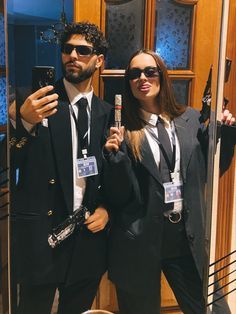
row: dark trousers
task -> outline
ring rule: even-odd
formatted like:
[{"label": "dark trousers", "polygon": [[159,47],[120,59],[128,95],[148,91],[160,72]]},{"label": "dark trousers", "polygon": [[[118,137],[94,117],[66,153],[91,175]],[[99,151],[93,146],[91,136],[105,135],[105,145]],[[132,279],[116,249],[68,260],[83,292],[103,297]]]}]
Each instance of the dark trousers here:
[{"label": "dark trousers", "polygon": [[[181,310],[186,314],[205,314],[205,308],[202,283],[198,274],[195,264],[191,255],[167,259],[162,260],[162,270],[166,277],[168,282],[174,293]],[[128,293],[117,288],[117,294],[120,312],[120,314],[160,314],[160,283],[157,291],[152,291],[147,295],[143,296],[139,296]]]},{"label": "dark trousers", "polygon": [[19,305],[17,310],[17,314],[50,314],[54,299],[56,290],[57,288],[59,292],[58,314],[80,314],[85,311],[91,308],[101,278],[95,278],[81,281],[69,286],[66,286],[62,284],[57,285],[53,284],[34,286],[20,285],[20,298]]}]

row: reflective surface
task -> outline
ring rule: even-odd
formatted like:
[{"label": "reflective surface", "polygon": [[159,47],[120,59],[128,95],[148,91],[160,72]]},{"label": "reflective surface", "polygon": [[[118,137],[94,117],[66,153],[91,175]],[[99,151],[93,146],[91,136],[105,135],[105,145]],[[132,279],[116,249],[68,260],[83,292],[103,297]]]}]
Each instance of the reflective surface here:
[{"label": "reflective surface", "polygon": [[[57,5],[49,6],[54,8],[54,15],[50,16],[48,12],[41,15],[36,18],[35,15],[40,12],[43,7],[45,11],[50,11],[47,1],[40,4],[34,2],[8,0],[9,10],[8,22],[9,60],[9,82],[13,90],[17,87],[22,91],[30,88],[31,82],[31,69],[33,65],[54,65],[57,70],[57,77],[60,77],[60,52],[57,46],[52,44],[42,43],[39,38],[40,32],[49,28],[51,24],[55,22],[60,13],[60,1],[58,1],[58,8],[55,12]],[[111,5],[107,5],[108,9],[107,14],[108,24],[106,32],[110,38],[111,48],[106,67],[110,69],[125,68],[129,56],[132,52],[143,45],[143,41],[144,1],[136,0],[123,5],[118,8]],[[175,69],[179,68],[184,69],[188,68],[189,64],[189,54],[188,45],[192,10],[190,6],[186,15],[182,11],[182,7],[179,12],[182,17],[175,23],[175,19],[171,16],[173,23],[168,24],[162,20],[158,12],[159,19],[157,28],[156,49],[163,56],[170,68]],[[1,185],[1,205],[0,226],[1,232],[4,232],[4,241],[0,243],[1,257],[1,284],[6,285],[6,278],[4,277],[6,273],[7,259],[2,256],[7,257],[7,242],[5,241],[7,234],[7,228],[6,219],[7,213],[2,210],[6,205],[8,201],[6,179],[7,181],[7,174],[6,135],[5,131],[0,133],[0,176],[3,187]],[[112,103],[114,98],[114,94],[121,93],[123,87],[122,82],[122,78],[118,78],[111,80],[105,80],[105,99]],[[190,81],[186,80],[176,80],[173,83],[178,101],[187,105],[188,86]],[[1,99],[0,114],[0,124],[4,125],[7,119],[5,77],[1,75],[0,80],[0,95]],[[173,34],[175,25],[179,25],[178,32],[170,44],[168,37],[165,41],[161,36],[166,31]],[[183,40],[184,47],[182,51],[175,51],[175,41]],[[7,288],[5,285],[4,296],[4,307],[8,307],[7,294]],[[116,38],[113,32],[116,27],[120,32],[120,39]],[[128,30],[130,36],[128,40],[122,36]],[[0,60],[5,60],[4,52],[0,52]],[[3,25],[3,16],[0,14],[0,24]],[[187,26],[182,26],[182,20],[187,21]],[[173,1],[163,1],[172,6]],[[169,14],[174,14],[174,10],[169,9]],[[116,51],[112,50],[114,46],[119,47]],[[88,313],[108,313],[90,311]],[[138,30],[133,27],[138,24]],[[72,1],[65,1],[73,5]],[[185,33],[184,37],[179,35]],[[131,9],[127,11],[129,5]],[[127,12],[127,16],[123,14]],[[172,27],[171,31],[168,27]],[[2,48],[2,40],[0,46]]]},{"label": "reflective surface", "polygon": [[190,81],[188,80],[173,80],[172,83],[176,99],[179,104],[186,105],[186,106],[188,105],[188,101],[189,87]]},{"label": "reflective surface", "polygon": [[[61,76],[61,54],[59,45],[55,43],[49,43],[43,42],[40,38],[40,34],[58,22],[60,18],[61,8],[61,0],[54,3],[48,3],[51,1],[44,0],[39,3],[25,0],[7,0],[7,23],[8,59],[9,74],[8,78],[9,86],[8,86],[10,97],[9,102],[14,101],[15,95],[19,95],[23,98],[27,97],[31,92],[32,68],[37,65],[50,65],[55,67],[57,79]],[[11,314],[16,313],[16,307],[18,300],[18,285],[15,284],[15,278],[14,269],[11,267]],[[13,196],[14,194],[14,186],[18,179],[17,166],[11,167],[11,190]],[[67,18],[69,22],[73,19],[73,0],[67,0],[65,8],[67,14]],[[6,302],[8,303],[8,297],[5,293],[4,298],[4,311],[0,314],[7,313]],[[4,115],[1,114],[1,119],[7,115],[6,105],[3,110]],[[4,94],[4,88],[1,89],[1,94]],[[0,82],[2,87],[2,78]]]},{"label": "reflective surface", "polygon": [[107,3],[106,8],[106,35],[110,45],[106,62],[106,69],[119,69],[126,68],[129,59],[132,53],[138,49],[142,49],[143,45],[144,17],[145,7],[145,0],[132,0],[127,3],[116,5],[111,4]]},{"label": "reflective surface", "polygon": [[9,195],[9,183],[8,178],[9,174],[8,167],[7,134],[7,106],[6,73],[6,63],[5,40],[5,26],[4,5],[2,0],[0,0],[0,313],[7,313],[9,308],[8,295],[8,227]]},{"label": "reflective surface", "polygon": [[0,12],[0,38],[1,36],[0,45],[0,126],[2,126],[6,125],[7,121],[6,98],[7,100],[6,89],[6,78],[5,74],[6,58],[6,53],[5,48],[6,50],[5,43],[5,26],[4,24],[5,20],[4,16],[4,12]]},{"label": "reflective surface", "polygon": [[3,12],[0,12],[0,35],[1,39],[0,44],[0,65],[5,65],[5,38],[4,21],[4,16]]},{"label": "reflective surface", "polygon": [[1,78],[0,76],[0,124],[1,126],[6,125],[7,121],[7,117],[6,102],[6,79],[3,75]]},{"label": "reflective surface", "polygon": [[192,49],[190,39],[191,39],[192,27],[193,11],[194,5],[182,5],[172,0],[156,0],[156,14],[157,18],[156,23],[156,28],[155,49],[158,54],[163,58],[169,70],[170,69],[185,69],[189,68],[190,54]]}]

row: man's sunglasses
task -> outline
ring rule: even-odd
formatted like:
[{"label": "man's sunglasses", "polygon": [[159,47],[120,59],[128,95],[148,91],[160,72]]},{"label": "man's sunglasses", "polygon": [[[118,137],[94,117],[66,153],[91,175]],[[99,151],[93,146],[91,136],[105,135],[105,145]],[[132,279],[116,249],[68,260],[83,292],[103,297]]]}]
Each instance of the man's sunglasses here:
[{"label": "man's sunglasses", "polygon": [[81,56],[89,56],[95,53],[96,52],[96,48],[95,50],[92,46],[81,45],[77,45],[65,44],[63,46],[62,44],[61,51],[65,54],[71,54],[73,50],[76,50],[77,54]]},{"label": "man's sunglasses", "polygon": [[143,72],[145,76],[149,78],[150,77],[159,77],[160,73],[161,72],[159,68],[150,66],[148,66],[143,69],[137,68],[130,68],[127,72],[127,76],[129,80],[131,80],[135,79],[140,78],[140,77]]}]

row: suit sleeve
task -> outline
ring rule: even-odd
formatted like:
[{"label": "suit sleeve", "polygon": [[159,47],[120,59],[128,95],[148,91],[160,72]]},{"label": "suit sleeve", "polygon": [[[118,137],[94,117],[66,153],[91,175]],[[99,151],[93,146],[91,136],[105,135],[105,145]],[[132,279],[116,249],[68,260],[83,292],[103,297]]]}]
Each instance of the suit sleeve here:
[{"label": "suit sleeve", "polygon": [[11,155],[15,163],[19,166],[24,160],[26,156],[28,148],[31,142],[35,140],[35,136],[34,136],[24,128],[21,119],[17,119],[16,124],[16,126],[13,126],[10,122],[10,145]]},{"label": "suit sleeve", "polygon": [[208,154],[209,138],[209,127],[208,123],[207,125],[202,122],[201,121],[201,115],[199,111],[192,109],[191,108],[191,112],[193,116],[192,122],[193,124],[195,120],[196,125],[196,129],[198,130],[197,134],[197,138],[201,146],[201,147],[205,162],[205,165],[207,165]]},{"label": "suit sleeve", "polygon": [[114,209],[118,209],[122,208],[123,211],[128,211],[132,208],[134,208],[134,200],[140,203],[139,195],[140,195],[139,191],[138,182],[135,175],[133,164],[133,162],[129,156],[127,150],[125,143],[123,141],[121,149],[119,152],[104,153],[104,163],[103,182],[103,186],[106,199],[109,205]]}]

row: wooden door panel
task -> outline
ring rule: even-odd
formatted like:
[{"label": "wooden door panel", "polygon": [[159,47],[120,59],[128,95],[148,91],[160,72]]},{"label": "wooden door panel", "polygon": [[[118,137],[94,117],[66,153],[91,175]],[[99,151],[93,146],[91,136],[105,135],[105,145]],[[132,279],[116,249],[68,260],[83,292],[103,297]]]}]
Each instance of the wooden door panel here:
[{"label": "wooden door panel", "polygon": [[[211,64],[217,64],[218,57],[216,53],[218,43],[215,39],[216,32],[219,32],[220,22],[220,16],[222,0],[174,0],[182,5],[194,5],[194,14],[192,30],[193,35],[190,42],[192,46],[190,60],[190,68],[183,70],[169,70],[169,74],[172,79],[182,79],[189,80],[189,95],[188,104],[193,107],[199,109],[201,108],[201,101]],[[106,16],[105,12],[106,4],[106,0],[94,0],[92,1],[82,0],[75,2],[75,21],[88,20],[97,24],[105,31],[106,22],[105,18]],[[95,308],[107,309],[114,312],[118,311],[117,301],[113,284],[108,281],[106,273],[102,280],[98,294],[93,306]],[[151,49],[154,47],[155,17],[156,0],[146,1],[145,14],[144,41],[144,46]],[[163,275],[161,284],[162,288],[162,313],[181,313],[178,308],[174,295]],[[104,94],[104,84],[103,77],[107,80],[123,77],[124,69],[105,70],[103,68],[100,73],[100,77],[97,75],[94,80],[95,92],[100,93],[101,98]],[[212,78],[216,82],[217,78],[216,69]]]}]

